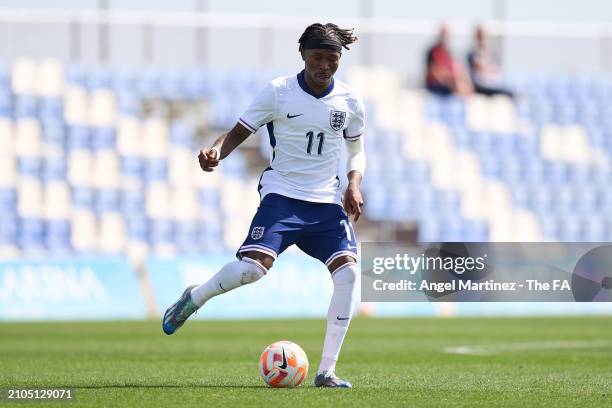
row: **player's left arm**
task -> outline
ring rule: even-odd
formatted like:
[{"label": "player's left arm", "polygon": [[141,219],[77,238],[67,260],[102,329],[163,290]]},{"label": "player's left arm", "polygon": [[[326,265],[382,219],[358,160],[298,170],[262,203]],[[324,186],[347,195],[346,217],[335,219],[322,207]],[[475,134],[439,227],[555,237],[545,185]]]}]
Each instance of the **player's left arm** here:
[{"label": "player's left arm", "polygon": [[366,161],[365,152],[363,146],[363,138],[352,141],[346,140],[347,150],[347,167],[349,184],[345,193],[343,203],[345,211],[350,215],[354,215],[354,222],[357,222],[361,215],[364,202],[360,189],[360,186],[365,169]]},{"label": "player's left arm", "polygon": [[360,188],[361,181],[364,174],[366,163],[366,159],[363,140],[365,129],[365,106],[363,101],[358,94],[354,94],[354,97],[348,100],[351,117],[350,121],[344,133],[347,149],[347,169],[349,185],[345,193],[343,203],[345,211],[350,215],[354,216],[353,221],[357,222],[362,212],[362,208],[364,203]]}]

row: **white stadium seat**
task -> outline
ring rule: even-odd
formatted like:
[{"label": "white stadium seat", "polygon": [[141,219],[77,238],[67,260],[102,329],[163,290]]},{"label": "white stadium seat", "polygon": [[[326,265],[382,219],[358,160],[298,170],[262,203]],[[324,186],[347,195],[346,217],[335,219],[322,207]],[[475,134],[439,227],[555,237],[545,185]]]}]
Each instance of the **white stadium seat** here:
[{"label": "white stadium seat", "polygon": [[106,89],[97,89],[90,95],[89,106],[89,114],[88,116],[90,125],[96,127],[110,127],[115,126],[117,117],[116,104],[114,93]]},{"label": "white stadium seat", "polygon": [[64,86],[64,72],[63,67],[60,61],[52,59],[43,59],[38,65],[36,73],[36,94],[45,97],[53,97],[62,95]]},{"label": "white stadium seat", "polygon": [[37,65],[34,60],[23,58],[19,58],[13,63],[12,68],[11,82],[12,89],[15,94],[32,95],[36,94],[36,77]]},{"label": "white stadium seat", "polygon": [[18,120],[17,121],[15,127],[15,153],[19,156],[40,156],[42,153],[42,142],[40,125],[37,119],[23,118]]},{"label": "white stadium seat", "polygon": [[85,88],[75,85],[66,85],[64,92],[64,119],[68,125],[85,125],[88,121],[88,96]]},{"label": "white stadium seat", "polygon": [[126,156],[143,156],[142,133],[141,123],[138,118],[130,116],[122,116],[118,118],[117,127],[117,149],[120,154]]},{"label": "white stadium seat", "polygon": [[102,253],[117,254],[122,252],[125,248],[127,239],[125,222],[121,214],[114,212],[102,214],[99,222],[98,241],[98,248]]},{"label": "white stadium seat", "polygon": [[73,150],[68,157],[68,168],[67,177],[71,185],[88,187],[93,185],[94,180],[93,175],[93,158],[91,153],[86,150]]},{"label": "white stadium seat", "polygon": [[73,247],[78,251],[82,251],[86,252],[91,251],[95,251],[97,246],[97,227],[95,215],[92,211],[83,209],[74,209],[71,217],[72,223],[72,229],[71,242]]}]

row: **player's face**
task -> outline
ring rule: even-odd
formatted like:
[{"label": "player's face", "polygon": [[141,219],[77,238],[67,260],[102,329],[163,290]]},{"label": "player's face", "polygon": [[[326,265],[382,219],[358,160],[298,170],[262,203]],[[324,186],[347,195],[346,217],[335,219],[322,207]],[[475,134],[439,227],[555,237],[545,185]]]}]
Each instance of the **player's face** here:
[{"label": "player's face", "polygon": [[305,62],[305,74],[308,78],[309,82],[314,84],[315,86],[323,88],[328,86],[332,77],[338,69],[341,54],[335,51],[324,49],[310,49],[302,51],[302,56]]}]

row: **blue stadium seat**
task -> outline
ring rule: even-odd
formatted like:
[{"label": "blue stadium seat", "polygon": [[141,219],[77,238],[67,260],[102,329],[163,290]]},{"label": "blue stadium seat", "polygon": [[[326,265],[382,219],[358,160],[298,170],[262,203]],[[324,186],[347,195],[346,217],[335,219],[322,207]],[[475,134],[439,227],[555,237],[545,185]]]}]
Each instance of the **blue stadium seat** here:
[{"label": "blue stadium seat", "polygon": [[569,186],[556,186],[552,192],[551,202],[551,206],[553,211],[558,214],[571,214],[575,213],[576,209],[576,199],[573,188]]},{"label": "blue stadium seat", "polygon": [[0,118],[13,118],[12,101],[12,95],[10,89],[0,89]]},{"label": "blue stadium seat", "polygon": [[607,226],[606,219],[597,214],[590,214],[585,216],[582,220],[582,239],[587,242],[606,242],[607,238]]},{"label": "blue stadium seat", "polygon": [[87,82],[86,71],[84,67],[80,65],[70,65],[67,69],[66,78],[66,82],[69,84],[85,87],[87,86]]},{"label": "blue stadium seat", "polygon": [[154,69],[147,69],[140,75],[138,83],[138,91],[142,96],[146,98],[159,97],[161,93],[161,74]]},{"label": "blue stadium seat", "polygon": [[128,177],[132,177],[138,179],[142,179],[144,176],[143,165],[144,167],[144,161],[142,158],[133,156],[122,156],[120,160],[121,162],[121,171],[124,176]]},{"label": "blue stadium seat", "polygon": [[513,205],[520,208],[525,208],[529,207],[530,199],[529,201],[530,195],[530,190],[525,184],[519,183],[515,183],[509,185],[512,196],[513,201]]},{"label": "blue stadium seat", "polygon": [[535,212],[540,214],[545,213],[549,213],[553,208],[553,199],[551,191],[543,186],[535,186],[530,189],[531,191],[529,195],[529,208]]},{"label": "blue stadium seat", "polygon": [[97,66],[93,69],[88,71],[86,77],[87,85],[88,89],[92,90],[103,89],[112,89],[112,76],[111,71],[108,67],[102,66]]},{"label": "blue stadium seat", "polygon": [[464,240],[465,234],[463,221],[460,218],[454,217],[452,218],[440,219],[440,226],[439,237],[440,241],[447,242],[460,242]]},{"label": "blue stadium seat", "polygon": [[183,253],[194,253],[200,251],[199,234],[199,228],[198,223],[190,221],[188,222],[176,222],[174,226],[175,232],[175,241],[179,251]]},{"label": "blue stadium seat", "polygon": [[26,118],[33,118],[37,117],[38,109],[38,105],[36,97],[29,95],[17,95],[15,98],[15,106],[14,115],[15,119]]},{"label": "blue stadium seat", "polygon": [[95,210],[97,214],[101,214],[111,212],[115,212],[119,211],[120,199],[121,198],[120,191],[116,189],[99,189],[96,193],[96,197]]},{"label": "blue stadium seat", "polygon": [[123,90],[116,93],[116,99],[118,112],[123,115],[130,116],[139,117],[141,113],[141,100],[138,94],[134,91],[129,91]]},{"label": "blue stadium seat", "polygon": [[574,164],[569,166],[568,165],[567,174],[568,182],[572,184],[577,187],[590,184],[590,179],[589,181],[590,174],[590,170],[589,165],[583,164]]},{"label": "blue stadium seat", "polygon": [[126,216],[141,213],[139,214],[144,214],[145,204],[145,197],[144,193],[141,189],[131,188],[122,191],[121,196],[121,210]]},{"label": "blue stadium seat", "polygon": [[15,188],[4,187],[0,187],[0,214],[8,213],[12,210],[14,211],[17,201],[17,193]]},{"label": "blue stadium seat", "polygon": [[164,73],[161,79],[160,88],[160,94],[164,99],[171,100],[176,100],[185,99],[187,92],[185,91],[184,80],[184,73],[173,71]]},{"label": "blue stadium seat", "polygon": [[127,234],[129,239],[136,241],[146,242],[148,237],[148,221],[143,212],[139,214],[134,214],[131,216],[125,218]]},{"label": "blue stadium seat", "polygon": [[524,157],[520,165],[521,171],[521,179],[526,183],[536,185],[540,185],[543,181],[545,172],[544,168],[544,164],[539,158],[533,157]]},{"label": "blue stadium seat", "polygon": [[544,241],[545,240],[558,240],[559,233],[557,227],[557,219],[549,213],[538,213],[538,218],[540,225]]},{"label": "blue stadium seat", "polygon": [[0,64],[0,90],[10,90],[11,88],[11,67],[8,65],[4,64]]},{"label": "blue stadium seat", "polygon": [[44,97],[40,98],[39,103],[39,110],[38,115],[40,118],[58,120],[58,121],[63,120],[64,112],[64,102],[61,96],[55,97]]},{"label": "blue stadium seat", "polygon": [[558,161],[544,161],[544,174],[547,182],[555,184],[561,184],[567,182],[567,171],[568,167],[566,163]]},{"label": "blue stadium seat", "polygon": [[460,209],[460,200],[458,192],[454,191],[446,190],[439,190],[434,192],[434,205],[435,211],[439,213],[441,217],[446,217],[450,218],[454,216],[458,216]]},{"label": "blue stadium seat", "polygon": [[489,229],[488,225],[485,221],[477,220],[463,220],[463,237],[460,241],[471,242],[487,242],[489,238]]},{"label": "blue stadium seat", "polygon": [[53,181],[66,180],[67,164],[67,158],[62,155],[60,156],[48,157],[44,162],[42,170],[42,179],[46,182]]},{"label": "blue stadium seat", "polygon": [[116,136],[115,129],[110,127],[104,127],[100,128],[92,128],[91,135],[91,144],[93,149],[98,150],[110,150],[114,149],[116,142]]},{"label": "blue stadium seat", "polygon": [[582,231],[582,222],[580,218],[572,214],[567,214],[557,220],[558,239],[562,242],[579,242],[583,240]]},{"label": "blue stadium seat", "polygon": [[79,208],[92,209],[94,202],[94,189],[87,187],[74,187],[72,190],[72,203],[75,208]]},{"label": "blue stadium seat", "polygon": [[199,100],[205,97],[207,93],[208,89],[205,76],[207,75],[199,69],[194,72],[190,71],[187,75],[185,86],[186,98],[189,100]]},{"label": "blue stadium seat", "polygon": [[507,151],[505,158],[500,160],[500,175],[501,179],[508,183],[516,183],[522,180],[522,169],[519,162],[517,157],[512,155]]},{"label": "blue stadium seat", "polygon": [[13,245],[17,242],[18,226],[18,220],[17,216],[13,213],[3,212],[0,215],[0,245]]},{"label": "blue stadium seat", "polygon": [[470,133],[464,125],[453,125],[451,128],[454,140],[457,147],[464,148],[468,148],[470,145],[470,140],[471,136]]},{"label": "blue stadium seat", "polygon": [[386,201],[386,218],[390,220],[401,221],[406,221],[414,218],[414,212],[411,207],[411,201],[404,196],[396,195],[393,199]]},{"label": "blue stadium seat", "polygon": [[490,155],[484,155],[480,157],[481,171],[484,176],[489,178],[496,179],[501,177],[501,164],[498,158],[494,157]]},{"label": "blue stadium seat", "polygon": [[179,146],[187,148],[192,148],[194,140],[194,131],[191,125],[183,121],[177,121],[172,124],[170,128],[170,142],[172,145]]},{"label": "blue stadium seat", "polygon": [[44,233],[44,223],[42,219],[34,218],[20,218],[20,226],[18,236],[18,243],[20,248],[26,251],[39,251],[44,249],[44,243],[43,239]]},{"label": "blue stadium seat", "polygon": [[430,175],[431,171],[427,162],[423,161],[410,160],[404,163],[405,166],[403,170],[403,178],[407,183],[411,183],[422,184],[429,183],[430,179]]},{"label": "blue stadium seat", "polygon": [[25,177],[40,178],[42,169],[43,161],[40,157],[33,157],[23,156],[18,158],[17,162],[18,164],[18,171],[19,175]]},{"label": "blue stadium seat", "polygon": [[162,244],[174,243],[174,231],[173,224],[171,220],[163,219],[150,219],[149,224],[149,242],[152,246],[156,246]]},{"label": "blue stadium seat", "polygon": [[166,181],[168,178],[168,165],[166,159],[158,158],[154,158],[145,160],[145,179],[147,182],[160,181]]},{"label": "blue stadium seat", "polygon": [[71,229],[69,220],[48,220],[45,237],[45,247],[50,250],[57,252],[58,251],[67,251],[71,249],[70,236]]},{"label": "blue stadium seat", "polygon": [[90,147],[90,129],[86,126],[78,125],[68,126],[67,148],[70,150],[89,149]]},{"label": "blue stadium seat", "polygon": [[221,199],[219,190],[215,188],[209,187],[205,187],[198,190],[198,196],[200,205],[202,206],[214,208],[219,208]]},{"label": "blue stadium seat", "polygon": [[47,118],[41,121],[43,142],[48,145],[53,145],[64,149],[64,145],[66,138],[66,130],[64,124],[63,119]]},{"label": "blue stadium seat", "polygon": [[130,68],[124,67],[114,72],[111,79],[112,83],[112,88],[115,93],[119,95],[123,95],[128,94],[133,95],[137,95],[138,89],[138,75],[136,70]]}]

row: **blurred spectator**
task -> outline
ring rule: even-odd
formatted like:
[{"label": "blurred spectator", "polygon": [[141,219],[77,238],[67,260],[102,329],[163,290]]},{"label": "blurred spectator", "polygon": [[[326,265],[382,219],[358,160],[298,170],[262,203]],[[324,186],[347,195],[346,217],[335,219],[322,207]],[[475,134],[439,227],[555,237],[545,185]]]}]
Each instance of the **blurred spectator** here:
[{"label": "blurred spectator", "polygon": [[473,89],[468,77],[460,63],[453,58],[447,46],[448,34],[448,26],[442,25],[439,30],[438,37],[436,43],[431,46],[427,53],[426,64],[426,88],[431,92],[440,96],[447,96],[452,94],[465,95],[472,93]]},{"label": "blurred spectator", "polygon": [[467,60],[471,79],[476,93],[482,94],[490,96],[494,95],[501,94],[513,97],[513,93],[507,89],[500,86],[501,72],[499,64],[499,58],[489,47],[485,30],[482,26],[478,26],[475,31],[474,43],[474,48],[468,53]]}]

